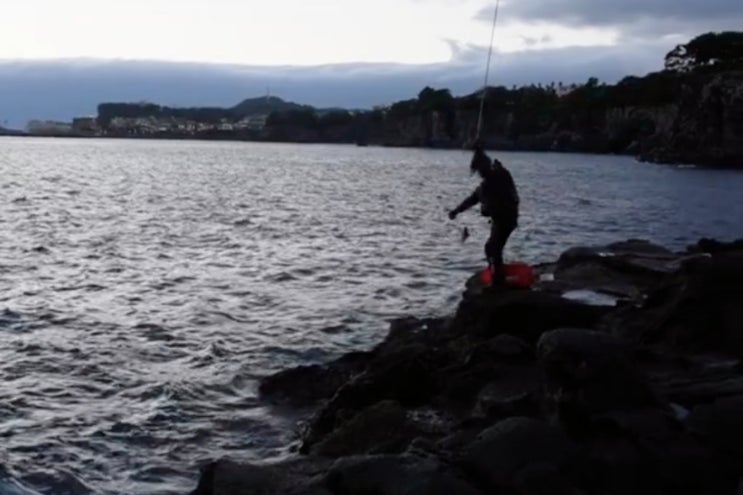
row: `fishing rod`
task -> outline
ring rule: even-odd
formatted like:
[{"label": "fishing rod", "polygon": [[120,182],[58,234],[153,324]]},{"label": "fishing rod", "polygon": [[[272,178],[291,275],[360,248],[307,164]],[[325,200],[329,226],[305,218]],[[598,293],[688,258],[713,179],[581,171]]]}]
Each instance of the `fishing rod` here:
[{"label": "fishing rod", "polygon": [[[480,140],[482,131],[485,105],[488,84],[489,82],[490,70],[494,45],[495,35],[500,8],[500,0],[496,0],[493,16],[491,32],[483,85],[478,116],[474,143],[478,143]],[[470,236],[469,228],[466,225],[462,230],[460,240],[465,243]]]},{"label": "fishing rod", "polygon": [[499,15],[500,5],[500,0],[496,0],[494,11],[487,61],[485,72],[483,88],[481,98],[476,130],[476,142],[480,140],[482,131],[485,103],[489,78],[494,42],[497,23]]}]

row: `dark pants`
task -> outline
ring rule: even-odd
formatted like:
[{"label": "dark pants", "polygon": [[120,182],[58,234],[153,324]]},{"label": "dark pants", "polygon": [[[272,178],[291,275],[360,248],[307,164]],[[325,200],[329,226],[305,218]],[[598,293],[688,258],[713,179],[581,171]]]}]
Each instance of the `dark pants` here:
[{"label": "dark pants", "polygon": [[501,219],[491,218],[491,229],[490,236],[485,246],[485,254],[494,276],[494,281],[499,282],[505,280],[505,273],[503,269],[504,262],[503,257],[503,251],[509,237],[518,224],[515,220],[507,219]]}]

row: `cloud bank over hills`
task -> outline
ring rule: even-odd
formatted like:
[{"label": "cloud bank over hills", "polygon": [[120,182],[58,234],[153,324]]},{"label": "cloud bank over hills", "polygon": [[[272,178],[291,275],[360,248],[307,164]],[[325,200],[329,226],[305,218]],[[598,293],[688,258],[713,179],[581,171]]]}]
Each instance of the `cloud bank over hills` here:
[{"label": "cloud bank over hills", "polygon": [[[231,106],[245,98],[271,93],[284,99],[321,107],[367,108],[413,97],[425,86],[447,87],[457,96],[478,90],[482,83],[486,54],[484,49],[451,42],[452,56],[449,62],[420,65],[373,63],[272,67],[145,61],[102,60],[0,61],[0,125],[19,128],[31,119],[68,119],[77,115],[95,114],[97,104],[106,101],[148,101],[171,106]],[[556,81],[581,82],[594,75],[609,82],[630,74],[642,74],[661,67],[663,54],[673,46],[656,42],[637,45],[631,50],[626,47],[580,47],[495,54],[490,84],[515,85]]]}]

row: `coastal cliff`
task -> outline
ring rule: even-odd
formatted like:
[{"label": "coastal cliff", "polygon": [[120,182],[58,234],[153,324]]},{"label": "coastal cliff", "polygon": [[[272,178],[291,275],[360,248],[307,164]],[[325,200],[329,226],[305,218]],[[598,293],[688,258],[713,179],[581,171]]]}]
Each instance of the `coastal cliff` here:
[{"label": "coastal cliff", "polygon": [[[640,77],[627,77],[613,85],[603,84],[593,77],[581,85],[550,84],[508,89],[501,87],[486,89],[482,138],[488,147],[495,149],[532,151],[559,151],[631,154],[648,161],[738,167],[743,167],[743,32],[707,33],[675,48],[665,56],[665,70]],[[481,93],[454,99],[447,91],[426,88],[413,100],[394,104],[380,121],[383,129],[374,136],[384,144],[402,146],[430,146],[463,147],[471,143],[476,133]]]},{"label": "coastal cliff", "polygon": [[743,71],[715,75],[704,80],[688,85],[678,103],[666,109],[663,117],[668,125],[656,127],[656,133],[649,137],[642,151],[641,157],[650,161],[663,162],[685,162],[716,165],[743,167]]},{"label": "coastal cliff", "polygon": [[371,351],[350,353],[330,363],[287,370],[263,379],[260,389],[263,400],[286,407],[316,407],[316,413],[305,423],[295,456],[280,462],[248,464],[224,460],[206,465],[193,495],[228,495],[246,493],[324,495],[538,494],[627,493],[736,494],[743,478],[743,326],[743,241],[727,244],[704,240],[678,254],[644,241],[628,241],[602,247],[569,249],[556,262],[540,266],[541,280],[532,290],[487,289],[473,275],[454,316],[437,319],[404,318],[393,322],[386,338]]},{"label": "coastal cliff", "polygon": [[[594,80],[575,90],[577,94],[557,97],[551,88],[489,89],[482,138],[488,147],[501,150],[611,153],[635,155],[646,161],[670,163],[691,163],[705,165],[743,167],[743,70],[714,74],[705,73],[686,75],[659,73],[640,78],[629,78],[614,86],[600,85]],[[452,109],[424,111],[419,108],[406,112],[393,108],[383,121],[382,130],[372,139],[380,144],[398,146],[466,147],[475,134],[477,118],[476,98],[474,94],[468,98],[458,99]]]},{"label": "coastal cliff", "polygon": [[495,150],[552,151],[627,154],[648,161],[743,168],[743,32],[727,32],[702,35],[667,53],[664,70],[639,77],[629,76],[614,84],[605,84],[592,77],[582,84],[553,83],[510,88],[490,87],[470,95],[455,97],[446,89],[425,88],[414,98],[371,110],[319,109],[284,101],[276,97],[251,99],[231,108],[170,108],[149,104],[103,103],[97,109],[101,135],[115,137],[193,138],[285,142],[355,143],[386,146],[456,148],[470,147],[475,137],[483,91],[485,98],[481,138],[487,147]]}]

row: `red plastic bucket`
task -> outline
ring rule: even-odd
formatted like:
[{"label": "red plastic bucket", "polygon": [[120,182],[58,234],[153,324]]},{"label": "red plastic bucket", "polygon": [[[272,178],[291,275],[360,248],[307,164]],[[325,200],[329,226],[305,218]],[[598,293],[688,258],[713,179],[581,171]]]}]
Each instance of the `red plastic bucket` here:
[{"label": "red plastic bucket", "polygon": [[[507,264],[504,266],[506,277],[506,285],[510,287],[521,288],[526,289],[531,287],[536,280],[536,273],[532,267],[525,263],[520,262]],[[480,276],[481,282],[485,285],[490,285],[493,281],[493,274],[489,266],[482,271]]]}]

